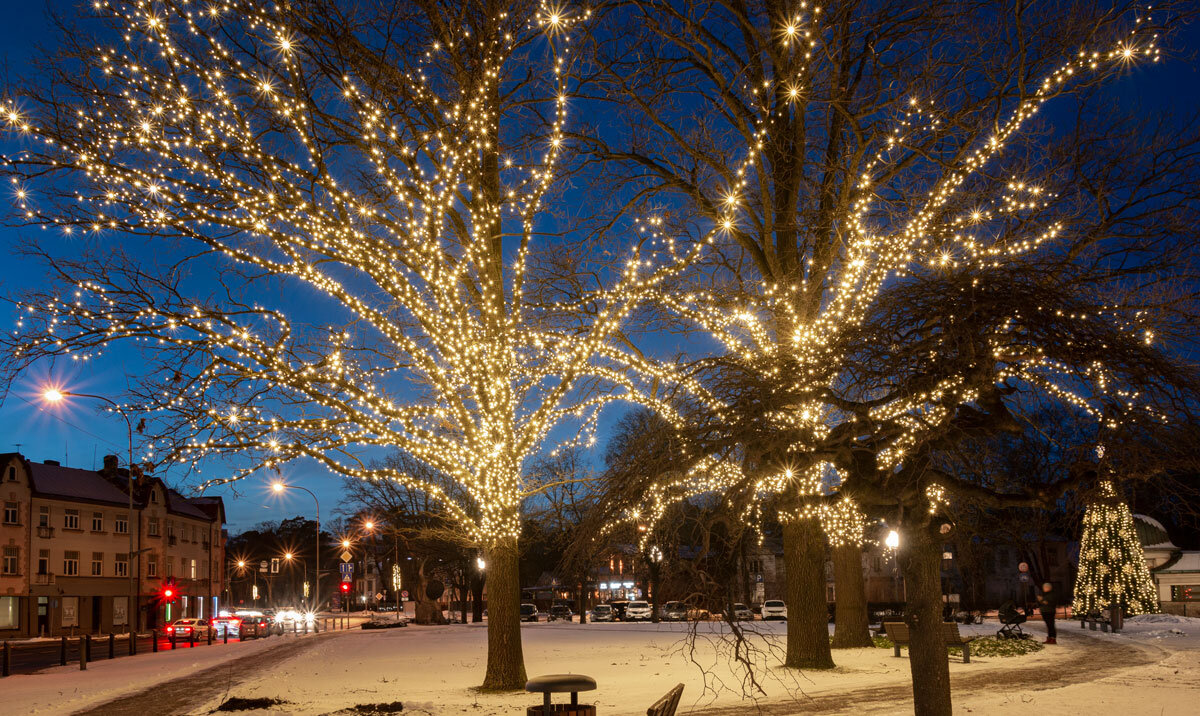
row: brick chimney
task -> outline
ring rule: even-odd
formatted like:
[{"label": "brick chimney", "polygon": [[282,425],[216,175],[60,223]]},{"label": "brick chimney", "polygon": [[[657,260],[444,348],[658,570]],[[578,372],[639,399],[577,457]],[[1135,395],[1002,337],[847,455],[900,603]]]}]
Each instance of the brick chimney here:
[{"label": "brick chimney", "polygon": [[107,475],[112,475],[116,473],[118,469],[119,461],[118,457],[115,455],[105,455],[103,458],[103,467],[101,472]]}]

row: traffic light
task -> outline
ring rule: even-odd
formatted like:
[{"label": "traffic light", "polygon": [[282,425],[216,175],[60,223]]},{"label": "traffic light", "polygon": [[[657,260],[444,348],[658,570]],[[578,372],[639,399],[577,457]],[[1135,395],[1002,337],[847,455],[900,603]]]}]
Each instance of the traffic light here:
[{"label": "traffic light", "polygon": [[340,589],[343,594],[349,593],[351,588],[350,582],[344,581],[340,583]]},{"label": "traffic light", "polygon": [[177,587],[173,582],[169,582],[160,589],[159,596],[161,602],[167,604],[172,603],[179,595],[179,591]]}]

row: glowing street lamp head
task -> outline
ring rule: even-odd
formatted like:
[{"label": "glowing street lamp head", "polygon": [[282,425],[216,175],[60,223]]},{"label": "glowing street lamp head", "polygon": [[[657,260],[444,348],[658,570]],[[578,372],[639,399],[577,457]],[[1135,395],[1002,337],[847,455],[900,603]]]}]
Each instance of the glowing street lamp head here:
[{"label": "glowing street lamp head", "polygon": [[245,568],[246,564],[247,563],[243,560],[239,560],[237,563],[238,568]]},{"label": "glowing street lamp head", "polygon": [[481,571],[485,570],[486,563],[483,557],[477,557],[476,562],[477,568]]},{"label": "glowing street lamp head", "polygon": [[352,545],[351,544],[350,540],[346,539],[342,539],[342,545],[344,548],[348,548]]},{"label": "glowing street lamp head", "polygon": [[898,548],[900,541],[898,532],[895,530],[890,530],[885,540],[885,545],[889,548],[894,550]]},{"label": "glowing street lamp head", "polygon": [[58,403],[65,399],[65,393],[57,388],[47,388],[42,394],[43,399],[51,403]]},{"label": "glowing street lamp head", "polygon": [[367,530],[373,530],[375,526],[373,521],[368,521],[364,523],[364,528]]},{"label": "glowing street lamp head", "polygon": [[281,482],[273,482],[271,486],[275,493],[280,493],[287,487]]},{"label": "glowing street lamp head", "polygon": [[289,561],[293,559],[293,554],[290,552],[288,552],[283,555],[285,560]]}]

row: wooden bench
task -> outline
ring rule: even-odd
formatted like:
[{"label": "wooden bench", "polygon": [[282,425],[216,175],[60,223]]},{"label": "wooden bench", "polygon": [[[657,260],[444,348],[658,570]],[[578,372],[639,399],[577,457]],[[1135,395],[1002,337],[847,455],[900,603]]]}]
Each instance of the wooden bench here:
[{"label": "wooden bench", "polygon": [[684,688],[684,684],[680,683],[673,688],[647,710],[647,716],[674,716],[676,712]]},{"label": "wooden bench", "polygon": [[[958,624],[954,622],[942,622],[942,639],[947,647],[955,646],[963,649],[963,663],[970,663],[970,643],[977,637],[971,636],[963,636],[959,633]],[[885,622],[883,626],[889,639],[894,643],[894,657],[900,657],[900,645],[910,645],[910,630],[907,624],[903,622]]]}]

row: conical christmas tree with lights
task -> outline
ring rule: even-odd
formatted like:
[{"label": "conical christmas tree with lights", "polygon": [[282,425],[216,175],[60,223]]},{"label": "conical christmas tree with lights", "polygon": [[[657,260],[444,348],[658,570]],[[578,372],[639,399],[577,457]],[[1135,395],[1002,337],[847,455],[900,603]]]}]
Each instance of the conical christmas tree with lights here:
[{"label": "conical christmas tree with lights", "polygon": [[1133,517],[1127,505],[1118,499],[1113,484],[1107,481],[1102,484],[1100,498],[1088,507],[1084,517],[1078,572],[1074,592],[1073,610],[1075,614],[1098,613],[1117,603],[1129,615],[1158,612],[1157,593],[1144,557],[1143,547],[1136,533]]}]

